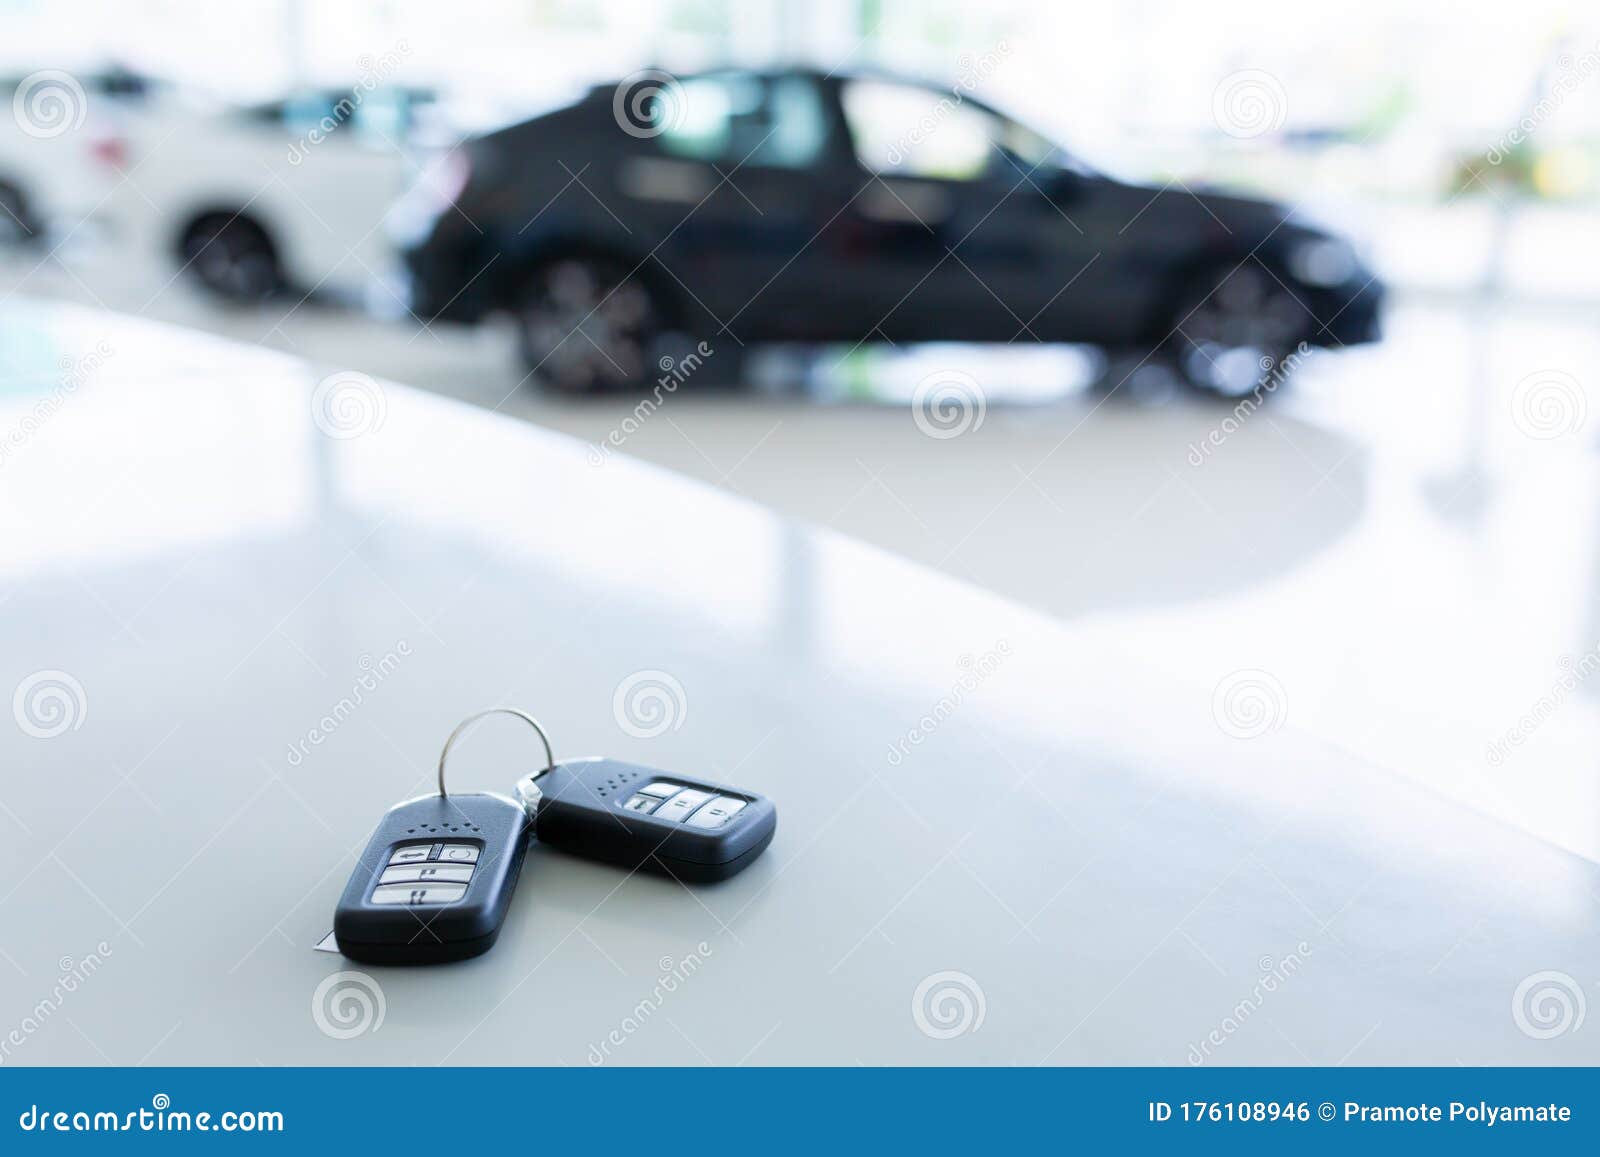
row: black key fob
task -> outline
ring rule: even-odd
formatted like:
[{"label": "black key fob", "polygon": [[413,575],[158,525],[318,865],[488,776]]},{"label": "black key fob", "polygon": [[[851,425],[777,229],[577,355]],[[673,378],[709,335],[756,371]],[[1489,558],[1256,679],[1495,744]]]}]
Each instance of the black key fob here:
[{"label": "black key fob", "polygon": [[496,794],[427,795],[398,804],[386,813],[361,856],[336,908],[333,932],[339,952],[353,960],[374,963],[432,963],[464,959],[486,952],[497,939],[520,873],[528,838],[527,811],[516,802]]},{"label": "black key fob", "polygon": [[755,793],[611,759],[597,757],[565,761],[519,783],[518,791],[534,814],[534,834],[539,841],[572,854],[625,867],[657,871],[688,882],[707,882],[729,878],[755,860],[774,838],[777,811],[771,801]]}]

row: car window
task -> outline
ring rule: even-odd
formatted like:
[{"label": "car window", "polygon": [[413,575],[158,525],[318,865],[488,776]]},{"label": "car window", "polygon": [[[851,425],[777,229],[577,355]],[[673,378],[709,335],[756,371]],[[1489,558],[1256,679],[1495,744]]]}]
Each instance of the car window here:
[{"label": "car window", "polygon": [[801,169],[817,162],[825,143],[826,126],[821,99],[812,80],[797,76],[766,78],[745,74],[730,74],[687,79],[657,99],[654,115],[662,117],[661,147],[670,154],[705,161]]},{"label": "car window", "polygon": [[1049,141],[1025,127],[962,99],[956,92],[936,90],[919,85],[862,79],[847,82],[840,96],[854,151],[863,167],[877,174],[959,181],[976,179],[1008,168],[1004,153],[1030,168],[1049,162],[1056,150]]}]

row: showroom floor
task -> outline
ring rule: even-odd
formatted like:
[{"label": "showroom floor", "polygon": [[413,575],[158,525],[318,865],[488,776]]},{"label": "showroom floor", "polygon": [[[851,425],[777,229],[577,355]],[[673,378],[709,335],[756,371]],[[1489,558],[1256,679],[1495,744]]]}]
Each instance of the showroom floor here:
[{"label": "showroom floor", "polygon": [[[619,450],[852,536],[1076,622],[1156,668],[1220,686],[1242,669],[1286,703],[1289,723],[1345,754],[1425,784],[1591,858],[1600,859],[1600,791],[1590,773],[1600,729],[1600,635],[1594,579],[1600,541],[1595,434],[1577,378],[1595,364],[1600,344],[1588,310],[1401,298],[1382,346],[1317,357],[1268,407],[1234,424],[1229,409],[1146,384],[1108,396],[1084,387],[1086,357],[1074,350],[944,348],[753,354],[734,375],[763,382],[756,390],[693,382],[638,424],[631,400],[565,401],[520,386],[507,333],[385,323],[309,302],[221,312],[179,282],[151,296],[165,278],[108,260],[74,256],[68,265],[12,255],[0,261],[0,306],[14,294],[75,301],[187,325],[463,399],[594,442],[621,437]],[[931,373],[971,375],[987,401],[958,438],[928,437],[904,405],[914,385]],[[702,377],[727,378],[722,366],[713,354]]]}]

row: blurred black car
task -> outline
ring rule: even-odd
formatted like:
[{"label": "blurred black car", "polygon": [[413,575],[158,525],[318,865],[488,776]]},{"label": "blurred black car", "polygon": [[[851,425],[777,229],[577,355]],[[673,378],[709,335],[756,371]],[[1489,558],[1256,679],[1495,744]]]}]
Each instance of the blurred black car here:
[{"label": "blurred black car", "polygon": [[1013,341],[1081,342],[1168,359],[1198,386],[1247,389],[1300,342],[1333,347],[1377,338],[1382,288],[1346,241],[1261,200],[1124,183],[1094,170],[1050,141],[964,94],[882,74],[833,75],[785,70],[715,72],[681,78],[647,72],[562,109],[469,141],[398,203],[389,222],[408,269],[413,309],[421,317],[474,321],[501,311],[517,318],[525,361],[545,383],[569,391],[635,383],[654,378],[658,351],[689,334],[717,347],[724,342]]}]

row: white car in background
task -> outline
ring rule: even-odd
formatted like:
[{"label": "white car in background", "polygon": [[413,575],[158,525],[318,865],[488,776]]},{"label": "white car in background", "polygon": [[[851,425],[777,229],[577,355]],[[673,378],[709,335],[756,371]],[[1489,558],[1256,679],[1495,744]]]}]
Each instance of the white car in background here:
[{"label": "white car in background", "polygon": [[129,111],[165,96],[165,86],[147,77],[118,67],[99,71],[74,73],[51,69],[0,79],[0,242],[13,243],[48,238],[54,243],[71,235],[92,234],[114,186],[120,159],[117,127]]},{"label": "white car in background", "polygon": [[147,102],[120,118],[114,151],[122,168],[105,209],[114,232],[173,270],[189,276],[222,297],[242,301],[259,299],[282,290],[333,295],[368,293],[386,278],[393,260],[382,222],[392,202],[417,180],[429,152],[448,147],[452,138],[429,117],[434,97],[422,90],[383,86],[368,90],[318,88],[254,106],[208,106],[184,94]]}]

